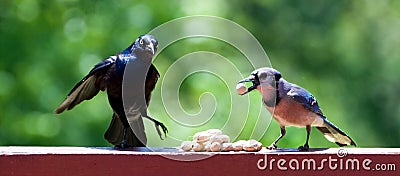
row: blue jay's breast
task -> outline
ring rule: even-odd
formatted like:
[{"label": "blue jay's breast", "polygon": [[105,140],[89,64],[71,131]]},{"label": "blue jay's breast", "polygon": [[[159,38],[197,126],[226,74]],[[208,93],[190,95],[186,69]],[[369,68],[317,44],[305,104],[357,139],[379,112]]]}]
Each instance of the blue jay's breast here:
[{"label": "blue jay's breast", "polygon": [[266,106],[266,107],[276,121],[282,126],[290,126],[303,127],[308,125],[315,126],[321,126],[323,123],[323,119],[318,115],[305,108],[302,104],[297,102],[292,99],[287,97],[283,97],[278,104],[274,107],[270,107]]}]

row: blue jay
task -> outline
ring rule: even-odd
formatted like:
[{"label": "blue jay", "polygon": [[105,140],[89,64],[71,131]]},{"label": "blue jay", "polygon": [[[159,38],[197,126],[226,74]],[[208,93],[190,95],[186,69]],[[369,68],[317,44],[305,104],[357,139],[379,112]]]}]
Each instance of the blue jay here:
[{"label": "blue jay", "polygon": [[304,145],[297,148],[301,151],[305,151],[309,149],[308,142],[312,126],[316,127],[329,141],[334,142],[338,145],[341,146],[351,145],[356,146],[355,142],[341,130],[330,122],[327,119],[323,114],[316,100],[313,95],[303,88],[295,84],[290,83],[283,79],[280,72],[272,68],[263,67],[265,68],[260,68],[253,71],[248,78],[242,80],[237,84],[242,84],[245,82],[252,82],[253,86],[248,87],[245,91],[238,93],[242,95],[256,89],[261,93],[263,103],[268,111],[272,114],[273,118],[277,121],[280,126],[280,135],[267,149],[277,149],[277,143],[286,133],[285,127],[287,126],[306,127],[307,135],[306,141]]},{"label": "blue jay", "polygon": [[[83,101],[92,99],[100,91],[107,91],[109,103],[114,112],[112,118],[110,125],[104,136],[107,141],[113,144],[118,148],[135,147],[142,147],[146,145],[147,139],[144,131],[144,127],[142,117],[146,117],[155,123],[156,129],[161,138],[160,126],[165,135],[168,129],[160,122],[148,116],[146,111],[151,97],[151,94],[159,77],[159,73],[152,63],[152,59],[157,49],[158,42],[152,35],[141,35],[131,45],[121,52],[104,60],[96,65],[81,81],[77,83],[67,96],[65,100],[54,110],[57,115],[65,110],[70,110]],[[123,80],[130,85],[136,85],[125,91],[124,99],[122,98]],[[131,72],[126,72],[126,66],[132,66]],[[125,80],[130,76],[134,74],[133,79]],[[125,99],[131,102],[124,102]],[[131,97],[125,98],[127,96]]]}]

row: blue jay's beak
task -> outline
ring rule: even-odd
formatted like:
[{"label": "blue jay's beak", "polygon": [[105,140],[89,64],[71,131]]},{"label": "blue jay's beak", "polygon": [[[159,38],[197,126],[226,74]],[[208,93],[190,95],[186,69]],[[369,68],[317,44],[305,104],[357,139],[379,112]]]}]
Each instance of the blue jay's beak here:
[{"label": "blue jay's beak", "polygon": [[250,79],[246,78],[247,79],[244,79],[238,82],[239,83],[252,82]]},{"label": "blue jay's beak", "polygon": [[246,91],[240,94],[240,95],[244,95],[250,92],[255,89],[257,89],[257,86],[260,85],[256,83],[258,82],[253,78],[255,77],[250,77],[252,78],[246,78],[238,82],[238,84],[248,82],[252,82],[253,84],[252,86],[248,87]]}]

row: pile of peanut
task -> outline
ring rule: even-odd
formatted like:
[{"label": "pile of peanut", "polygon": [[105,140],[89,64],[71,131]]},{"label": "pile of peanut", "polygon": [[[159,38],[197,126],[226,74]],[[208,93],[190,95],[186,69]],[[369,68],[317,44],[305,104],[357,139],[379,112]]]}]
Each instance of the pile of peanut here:
[{"label": "pile of peanut", "polygon": [[180,147],[183,151],[190,151],[201,152],[205,151],[209,152],[230,151],[244,151],[253,152],[261,150],[262,144],[255,140],[240,140],[236,142],[232,143],[230,141],[230,137],[222,133],[222,131],[218,129],[211,129],[196,133],[193,138],[193,141],[183,141]]}]

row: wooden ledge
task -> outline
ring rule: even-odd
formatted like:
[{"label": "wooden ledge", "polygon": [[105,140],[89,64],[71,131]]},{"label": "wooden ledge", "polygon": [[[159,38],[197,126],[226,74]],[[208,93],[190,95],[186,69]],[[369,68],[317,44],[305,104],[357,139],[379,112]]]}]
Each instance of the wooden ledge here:
[{"label": "wooden ledge", "polygon": [[273,151],[264,149],[259,152],[182,152],[175,148],[136,148],[120,151],[107,147],[11,147],[0,147],[0,175],[115,175],[211,175],[265,175],[269,174],[290,175],[296,174],[305,175],[336,174],[367,175],[400,175],[400,148],[345,148],[313,149],[307,152],[299,152],[295,149],[281,149]]}]

